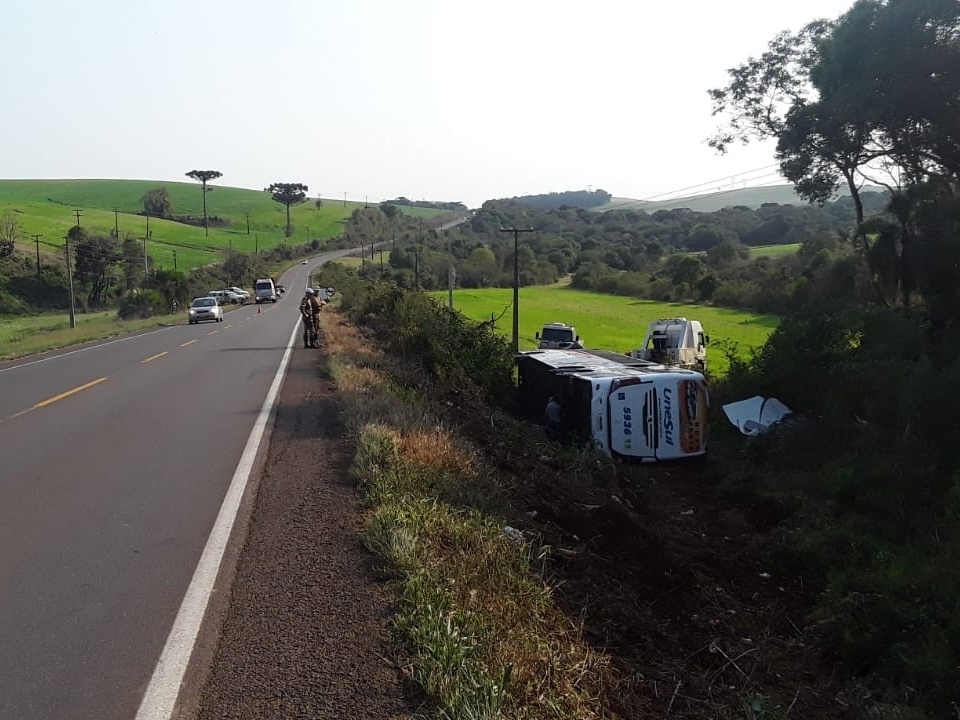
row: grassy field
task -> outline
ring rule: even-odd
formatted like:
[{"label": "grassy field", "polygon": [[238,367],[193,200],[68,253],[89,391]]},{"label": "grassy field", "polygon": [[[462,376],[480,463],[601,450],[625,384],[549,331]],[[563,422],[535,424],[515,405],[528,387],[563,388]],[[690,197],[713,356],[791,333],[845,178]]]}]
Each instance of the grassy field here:
[{"label": "grassy field", "polygon": [[50,314],[28,317],[0,317],[0,360],[16,358],[52,349],[99,340],[127,333],[185,321],[185,315],[181,313],[141,320],[124,321],[118,318],[116,310],[76,315],[76,329],[69,328],[69,317],[67,313]]},{"label": "grassy field", "polygon": [[777,257],[795,254],[801,247],[801,243],[793,243],[795,244],[776,245],[758,246],[750,248],[750,256],[752,260],[758,257]]},{"label": "grassy field", "polygon": [[[321,208],[316,208],[315,197],[291,208],[292,238],[285,238],[285,207],[273,201],[267,192],[214,185],[207,195],[207,211],[210,218],[218,217],[229,223],[224,227],[211,227],[207,238],[203,228],[154,218],[149,219],[150,238],[147,243],[147,252],[159,267],[185,269],[220,261],[230,249],[246,252],[270,248],[287,242],[301,243],[314,238],[330,238],[341,234],[345,222],[356,209],[366,204],[325,198]],[[0,215],[12,210],[19,220],[24,235],[20,250],[33,256],[36,250],[35,235],[40,235],[41,256],[60,252],[65,234],[77,222],[76,209],[81,209],[80,221],[82,226],[92,231],[107,234],[118,228],[120,237],[145,238],[148,218],[139,214],[142,210],[141,197],[150,190],[163,187],[168,190],[175,215],[202,217],[202,189],[199,183],[138,180],[0,180]],[[429,217],[439,215],[441,211],[416,208],[403,208],[404,215]]]},{"label": "grassy field", "polygon": [[[649,322],[658,318],[679,316],[700,320],[710,338],[711,347],[708,351],[708,365],[711,373],[718,376],[726,373],[728,363],[720,346],[735,346],[737,356],[747,356],[750,350],[763,345],[780,320],[776,317],[708,306],[670,304],[576,290],[564,284],[521,288],[519,299],[520,317],[519,330],[521,350],[536,348],[535,334],[546,322],[564,322],[575,326],[585,347],[627,352],[640,347]],[[512,337],[512,289],[455,290],[454,307],[470,318],[479,321],[497,317],[496,327],[507,337]],[[445,304],[448,299],[447,291],[431,293]]]}]

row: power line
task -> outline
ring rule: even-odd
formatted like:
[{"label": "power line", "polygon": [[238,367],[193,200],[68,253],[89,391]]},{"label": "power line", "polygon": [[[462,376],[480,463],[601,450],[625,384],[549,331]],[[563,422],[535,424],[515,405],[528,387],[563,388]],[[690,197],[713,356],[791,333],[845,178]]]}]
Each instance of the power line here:
[{"label": "power line", "polygon": [[775,163],[770,165],[730,175],[713,180],[703,182],[693,185],[675,190],[660,193],[642,199],[649,202],[661,199],[666,199],[665,196],[691,191],[708,186],[722,185],[729,181],[754,173],[763,171],[767,171],[773,168],[779,168],[779,164]]}]

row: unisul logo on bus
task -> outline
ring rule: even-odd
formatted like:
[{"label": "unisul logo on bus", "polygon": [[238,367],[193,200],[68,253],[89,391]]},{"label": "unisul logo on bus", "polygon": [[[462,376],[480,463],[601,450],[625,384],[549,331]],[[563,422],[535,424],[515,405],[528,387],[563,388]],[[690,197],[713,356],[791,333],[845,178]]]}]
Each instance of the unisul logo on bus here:
[{"label": "unisul logo on bus", "polygon": [[665,442],[671,446],[675,444],[673,433],[674,428],[674,424],[672,416],[672,390],[669,388],[663,388],[663,426]]}]

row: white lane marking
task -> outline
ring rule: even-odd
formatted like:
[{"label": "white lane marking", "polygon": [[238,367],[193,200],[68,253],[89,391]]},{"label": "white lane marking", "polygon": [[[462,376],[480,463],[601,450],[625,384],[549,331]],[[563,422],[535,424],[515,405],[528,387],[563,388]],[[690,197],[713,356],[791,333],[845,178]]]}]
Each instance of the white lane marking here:
[{"label": "white lane marking", "polygon": [[77,353],[98,349],[107,346],[140,338],[149,336],[158,332],[163,332],[171,329],[177,326],[169,326],[152,331],[140,333],[136,335],[121,338],[84,347],[57,355],[28,362],[22,363],[6,368],[0,369],[0,373],[6,372],[34,365],[64,358]]},{"label": "white lane marking", "polygon": [[272,410],[288,365],[299,326],[299,319],[294,325],[279,367],[249,436],[244,450],[203,551],[140,705],[135,720],[169,720],[172,715],[187,668],[228,542],[250,474]]}]

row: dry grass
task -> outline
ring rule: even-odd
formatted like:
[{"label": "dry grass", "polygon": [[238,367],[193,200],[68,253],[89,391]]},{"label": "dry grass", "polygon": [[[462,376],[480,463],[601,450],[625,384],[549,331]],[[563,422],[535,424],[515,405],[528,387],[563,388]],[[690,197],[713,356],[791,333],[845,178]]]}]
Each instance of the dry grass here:
[{"label": "dry grass", "polygon": [[[356,436],[358,449],[352,472],[371,503],[363,541],[385,560],[398,581],[398,613],[394,625],[409,657],[401,663],[432,701],[439,718],[570,718],[587,720],[614,716],[604,709],[603,694],[613,683],[608,659],[588,645],[577,622],[566,616],[554,603],[552,589],[540,570],[548,551],[536,539],[505,530],[502,517],[510,516],[498,487],[498,472],[485,464],[484,455],[444,424],[427,393],[409,387],[417,372],[393,366],[366,343],[360,329],[340,322],[325,340],[331,356],[331,372],[341,392],[348,428]],[[422,377],[420,387],[430,384]]]}]

